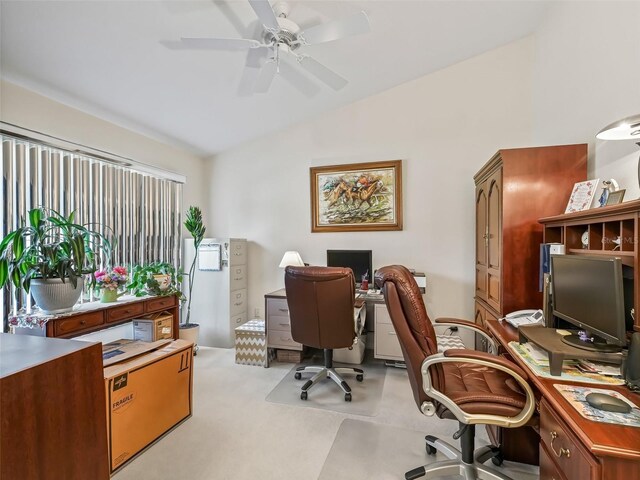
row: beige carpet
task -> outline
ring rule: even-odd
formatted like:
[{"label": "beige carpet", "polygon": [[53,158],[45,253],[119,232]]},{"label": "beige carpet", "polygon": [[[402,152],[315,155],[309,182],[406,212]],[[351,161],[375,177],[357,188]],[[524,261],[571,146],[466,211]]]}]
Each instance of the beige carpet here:
[{"label": "beige carpet", "polygon": [[[201,348],[194,362],[194,413],[192,417],[149,449],[114,476],[114,480],[253,480],[312,480],[319,479],[335,441],[341,441],[340,427],[344,419],[367,420],[375,425],[388,426],[438,435],[449,438],[455,429],[455,422],[445,422],[424,417],[414,403],[406,372],[392,367],[387,370],[377,417],[365,417],[312,408],[301,408],[289,405],[267,402],[265,398],[292,368],[291,364],[273,363],[269,369],[234,364],[234,349]],[[341,460],[332,456],[327,463],[346,471],[353,470],[359,463],[372,461],[372,457],[365,461],[361,455],[364,449],[376,457],[382,455],[383,447],[393,448],[395,438],[380,438],[382,451],[372,448],[369,439],[360,438],[348,450],[352,453]],[[402,479],[404,469],[392,478],[376,472],[366,476],[351,475],[352,480]],[[411,448],[422,449],[422,444]]]}]

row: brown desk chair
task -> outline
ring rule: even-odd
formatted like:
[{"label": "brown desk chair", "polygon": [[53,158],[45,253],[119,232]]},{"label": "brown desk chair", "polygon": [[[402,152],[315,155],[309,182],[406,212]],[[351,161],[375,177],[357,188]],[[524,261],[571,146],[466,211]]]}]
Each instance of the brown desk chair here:
[{"label": "brown desk chair", "polygon": [[[415,400],[422,413],[427,416],[436,415],[441,418],[458,420],[460,428],[453,437],[461,440],[461,451],[435,437],[429,435],[425,437],[427,451],[430,455],[440,451],[451,460],[440,461],[411,470],[405,474],[405,479],[415,479],[425,475],[429,478],[451,475],[460,475],[467,479],[481,479],[504,480],[510,478],[483,464],[492,457],[497,465],[501,463],[500,452],[496,447],[484,447],[474,452],[475,424],[488,424],[514,428],[526,424],[534,413],[535,405],[533,393],[526,380],[526,373],[517,366],[502,357],[467,349],[450,349],[438,355],[435,332],[427,313],[420,291],[412,275],[405,267],[396,265],[380,268],[375,275],[376,285],[382,290],[389,313],[401,346]],[[487,332],[473,323],[455,319],[442,319],[438,324],[472,329],[489,340],[495,352],[495,344]]]},{"label": "brown desk chair", "polygon": [[363,370],[356,368],[333,368],[333,349],[351,347],[356,337],[354,318],[355,284],[353,273],[350,268],[313,267],[302,267],[288,266],[285,270],[285,284],[290,316],[292,338],[299,343],[324,350],[324,366],[303,366],[296,369],[295,378],[300,380],[302,372],[315,372],[314,376],[303,385],[300,398],[306,401],[308,390],[322,379],[329,378],[339,385],[345,395],[345,401],[351,401],[351,389],[339,373],[356,373],[357,382],[363,380]]}]

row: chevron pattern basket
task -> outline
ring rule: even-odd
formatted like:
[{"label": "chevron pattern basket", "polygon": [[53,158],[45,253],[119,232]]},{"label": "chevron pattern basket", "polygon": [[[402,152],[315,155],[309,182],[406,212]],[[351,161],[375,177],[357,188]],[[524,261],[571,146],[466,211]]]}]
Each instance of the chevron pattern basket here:
[{"label": "chevron pattern basket", "polygon": [[264,320],[251,320],[246,323],[236,328],[235,333],[236,363],[240,364],[268,367],[267,346]]}]

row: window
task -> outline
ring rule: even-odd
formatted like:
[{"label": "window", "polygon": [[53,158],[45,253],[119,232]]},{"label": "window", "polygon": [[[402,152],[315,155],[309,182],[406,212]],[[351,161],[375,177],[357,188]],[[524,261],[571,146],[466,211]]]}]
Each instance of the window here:
[{"label": "window", "polygon": [[[156,171],[134,163],[99,157],[83,152],[60,149],[39,141],[4,132],[0,133],[2,147],[0,154],[0,171],[2,175],[0,186],[0,239],[16,228],[31,208],[42,207],[53,209],[66,216],[75,210],[75,222],[88,225],[101,233],[115,236],[112,265],[128,265],[158,261],[167,261],[179,267],[181,259],[181,223],[183,179],[166,172]],[[22,291],[17,297],[13,286],[0,292],[0,307],[3,320],[3,330],[7,331],[7,315],[21,308],[28,301]]]}]

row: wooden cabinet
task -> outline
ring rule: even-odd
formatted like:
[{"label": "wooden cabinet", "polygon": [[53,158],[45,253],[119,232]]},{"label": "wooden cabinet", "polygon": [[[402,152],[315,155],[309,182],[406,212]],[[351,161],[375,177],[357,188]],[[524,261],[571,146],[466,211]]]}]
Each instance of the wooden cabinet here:
[{"label": "wooden cabinet", "polygon": [[474,177],[476,188],[475,204],[476,212],[476,253],[475,276],[476,321],[482,323],[487,314],[499,318],[512,311],[524,308],[542,308],[542,294],[538,291],[539,259],[539,246],[543,241],[542,227],[538,222],[538,218],[563,212],[575,182],[586,180],[587,166],[587,144],[572,145],[499,150]]},{"label": "wooden cabinet", "polygon": [[0,334],[0,403],[2,407],[0,446],[0,479],[38,480],[87,479],[105,480],[109,478],[102,351],[100,344],[23,335]]},{"label": "wooden cabinet", "polygon": [[[550,217],[543,218],[539,220],[544,229],[544,243],[563,243],[567,254],[586,255],[608,257],[620,257],[629,278],[633,277],[633,306],[637,312],[640,299],[640,258],[638,248],[638,232],[640,232],[640,199],[620,204]],[[640,316],[636,315],[633,327],[634,331],[640,331]],[[582,242],[582,238],[586,231],[587,239],[586,246]]]},{"label": "wooden cabinet", "polygon": [[45,325],[45,332],[46,337],[70,338],[75,337],[120,324],[125,323],[152,313],[167,311],[173,316],[172,333],[174,338],[178,338],[179,332],[179,317],[178,300],[176,296],[138,298],[130,296],[124,297],[113,303],[101,303],[97,302],[87,303],[77,306],[75,311],[48,319]]}]

